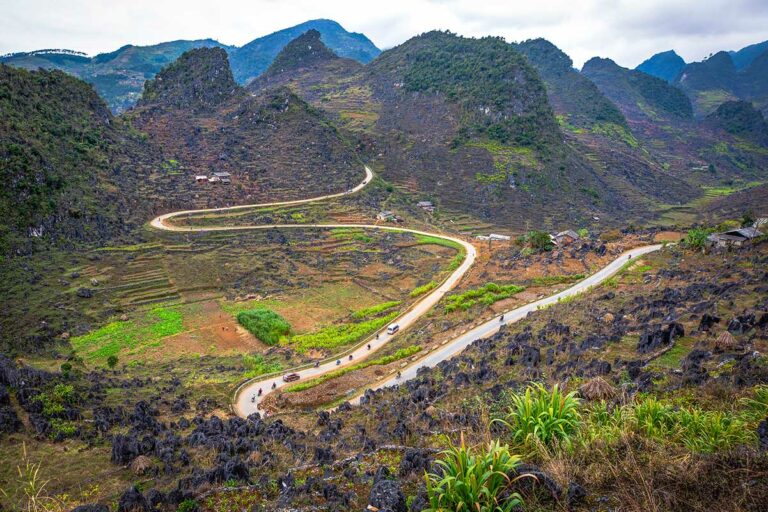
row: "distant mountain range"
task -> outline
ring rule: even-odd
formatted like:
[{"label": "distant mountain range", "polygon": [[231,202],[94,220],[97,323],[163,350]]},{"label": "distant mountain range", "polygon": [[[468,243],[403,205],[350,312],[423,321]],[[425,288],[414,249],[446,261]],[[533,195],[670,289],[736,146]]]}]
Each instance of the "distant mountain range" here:
[{"label": "distant mountain range", "polygon": [[235,80],[244,85],[267,69],[275,57],[287,43],[311,29],[317,30],[325,44],[340,56],[367,63],[381,52],[365,35],[347,31],[335,21],[319,19],[306,22],[256,39],[241,47],[229,46],[212,39],[170,41],[148,46],[126,45],[112,52],[99,54],[91,58],[81,52],[63,49],[50,49],[10,54],[0,57],[0,63],[32,70],[39,69],[59,69],[78,77],[92,84],[114,112],[121,112],[135,104],[140,97],[144,82],[152,78],[164,67],[174,61],[183,53],[193,48],[220,47],[227,51]]},{"label": "distant mountain range", "polygon": [[636,69],[666,81],[679,87],[686,92],[693,104],[697,116],[704,117],[715,112],[719,106],[728,101],[744,100],[751,102],[765,114],[768,114],[768,41],[751,45],[737,51],[720,51],[700,62],[687,63],[672,50],[656,54],[639,65]]}]

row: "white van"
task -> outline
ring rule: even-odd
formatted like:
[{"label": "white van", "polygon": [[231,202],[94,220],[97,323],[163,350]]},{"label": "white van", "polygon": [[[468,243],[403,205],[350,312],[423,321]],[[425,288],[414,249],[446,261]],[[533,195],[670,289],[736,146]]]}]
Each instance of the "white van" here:
[{"label": "white van", "polygon": [[397,324],[392,324],[388,326],[387,331],[388,334],[391,335],[395,333],[399,330],[399,325]]}]

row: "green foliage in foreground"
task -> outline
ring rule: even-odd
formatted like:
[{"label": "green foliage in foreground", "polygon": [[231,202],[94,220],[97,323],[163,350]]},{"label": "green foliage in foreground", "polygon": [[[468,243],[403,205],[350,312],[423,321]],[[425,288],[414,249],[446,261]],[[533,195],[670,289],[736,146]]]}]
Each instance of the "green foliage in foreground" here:
[{"label": "green foliage in foreground", "polygon": [[397,350],[394,354],[363,362],[326,373],[316,378],[292,385],[286,388],[286,392],[298,392],[310,389],[330,380],[337,378],[351,372],[366,368],[370,366],[379,365],[383,366],[408,357],[420,351],[421,347],[417,345],[413,345]]},{"label": "green foliage in foreground", "polygon": [[469,309],[476,304],[480,304],[489,306],[496,302],[510,297],[525,290],[524,287],[511,284],[507,285],[498,285],[494,283],[488,283],[480,288],[466,291],[460,294],[452,295],[446,298],[446,303],[445,310],[447,314],[458,309],[465,311]]},{"label": "green foliage in foreground", "polygon": [[523,504],[519,494],[507,492],[514,479],[509,476],[520,464],[520,457],[511,454],[507,445],[502,445],[497,441],[490,443],[484,452],[477,453],[466,446],[462,437],[461,444],[457,447],[452,447],[444,452],[442,459],[436,461],[441,470],[427,475],[426,480],[429,507],[424,512],[474,511],[479,512],[508,512],[516,509]]},{"label": "green foliage in foreground", "polygon": [[237,320],[242,326],[267,345],[276,345],[282,338],[290,333],[291,327],[287,320],[277,313],[264,307],[240,312],[237,316]]},{"label": "green foliage in foreground", "polygon": [[537,441],[547,445],[557,442],[568,444],[579,429],[581,420],[579,409],[580,400],[576,396],[576,392],[564,394],[557,384],[550,391],[540,384],[536,384],[527,388],[524,394],[514,394],[511,398],[511,405],[505,419],[497,421],[507,426],[512,430],[514,440],[522,444],[534,445]]},{"label": "green foliage in foreground", "polygon": [[401,304],[403,301],[389,301],[355,311],[351,316],[354,319],[362,319],[368,317],[377,315]]},{"label": "green foliage in foreground", "polygon": [[303,353],[310,349],[316,348],[321,349],[330,349],[351,344],[387,324],[400,314],[396,311],[386,315],[355,323],[348,323],[336,325],[332,325],[312,333],[296,335],[291,338],[290,342],[299,353]]},{"label": "green foliage in foreground", "polygon": [[416,288],[410,292],[410,297],[413,298],[420,296],[435,288],[437,284],[434,280]]},{"label": "green foliage in foreground", "polygon": [[256,354],[254,355],[243,355],[242,359],[243,365],[247,368],[245,375],[246,378],[251,378],[266,374],[277,372],[282,370],[282,365],[277,361],[267,361],[262,354]]}]

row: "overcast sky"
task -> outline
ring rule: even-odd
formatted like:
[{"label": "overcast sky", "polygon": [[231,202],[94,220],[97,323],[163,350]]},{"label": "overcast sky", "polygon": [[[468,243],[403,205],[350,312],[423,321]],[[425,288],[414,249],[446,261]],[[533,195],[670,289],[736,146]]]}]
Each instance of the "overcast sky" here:
[{"label": "overcast sky", "polygon": [[0,0],[0,53],[48,48],[68,48],[92,54],[111,51],[127,43],[143,45],[178,39],[214,38],[225,44],[241,45],[257,37],[310,19],[327,18],[338,21],[349,31],[365,33],[380,49],[392,47],[417,34],[433,29],[447,29],[465,36],[497,35],[514,42],[536,37],[549,39],[572,57],[578,68],[592,56],[610,57],[626,67],[633,67],[652,54],[674,48],[686,61],[700,60],[715,51],[736,49],[768,39],[768,0],[380,0],[376,2],[340,0],[150,0]]}]

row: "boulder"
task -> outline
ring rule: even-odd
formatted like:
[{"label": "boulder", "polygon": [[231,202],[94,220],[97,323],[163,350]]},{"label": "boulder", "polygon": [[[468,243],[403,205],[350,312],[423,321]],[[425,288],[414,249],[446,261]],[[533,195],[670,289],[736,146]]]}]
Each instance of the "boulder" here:
[{"label": "boulder", "polygon": [[374,507],[379,512],[408,512],[406,504],[406,499],[398,482],[397,481],[388,479],[390,473],[383,465],[376,473],[373,485],[370,492],[369,501],[370,506]]},{"label": "boulder", "polygon": [[135,487],[131,487],[123,493],[119,500],[117,512],[149,512],[150,508],[149,503],[140,491]]}]

